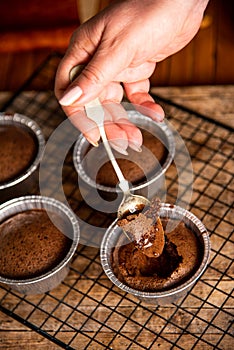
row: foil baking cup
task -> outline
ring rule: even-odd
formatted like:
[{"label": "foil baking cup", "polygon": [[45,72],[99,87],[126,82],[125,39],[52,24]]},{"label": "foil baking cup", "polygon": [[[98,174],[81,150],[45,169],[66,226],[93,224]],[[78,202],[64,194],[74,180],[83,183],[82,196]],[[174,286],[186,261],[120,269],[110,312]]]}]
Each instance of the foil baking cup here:
[{"label": "foil baking cup", "polygon": [[29,165],[27,169],[18,176],[6,182],[0,183],[0,203],[13,198],[19,196],[24,195],[35,189],[38,184],[38,170],[39,164],[42,158],[45,145],[45,140],[41,130],[38,125],[34,121],[27,117],[23,115],[16,113],[12,115],[3,113],[0,113],[0,125],[14,125],[20,127],[22,127],[27,130],[31,133],[35,140],[37,147],[37,151],[33,162]]},{"label": "foil baking cup", "polygon": [[210,241],[208,232],[202,222],[192,213],[180,207],[165,203],[162,203],[159,215],[162,218],[169,218],[169,225],[170,223],[170,218],[183,221],[187,227],[191,229],[198,239],[202,250],[200,262],[192,276],[183,282],[175,287],[173,286],[163,291],[150,292],[140,291],[132,288],[120,281],[114,273],[112,268],[111,261],[112,251],[115,246],[117,246],[119,240],[124,234],[121,228],[117,224],[117,218],[107,230],[102,240],[100,252],[101,263],[105,273],[110,280],[114,284],[123,291],[126,292],[147,303],[157,305],[163,305],[172,303],[182,296],[186,295],[195,283],[201,276],[207,267],[210,253]]},{"label": "foil baking cup", "polygon": [[18,213],[34,209],[45,209],[56,227],[60,228],[58,222],[54,221],[50,215],[54,214],[65,223],[70,235],[68,236],[71,240],[71,246],[65,257],[60,261],[56,267],[38,277],[36,277],[25,279],[13,279],[2,277],[0,274],[0,283],[4,284],[21,293],[26,294],[37,294],[44,293],[54,288],[64,280],[69,271],[69,264],[75,252],[79,242],[80,234],[79,225],[76,216],[72,211],[72,210],[62,203],[52,198],[39,196],[25,196],[13,199],[5,203],[0,206],[0,223],[4,221]]},{"label": "foil baking cup", "polygon": [[[138,194],[151,198],[164,186],[164,175],[173,160],[175,152],[175,145],[173,133],[166,122],[157,123],[148,117],[134,110],[127,111],[130,121],[137,126],[149,132],[161,141],[167,150],[167,155],[163,164],[148,176],[141,182],[131,185],[131,191]],[[94,174],[87,173],[86,167],[84,165],[87,151],[90,145],[84,136],[80,135],[74,147],[73,156],[73,163],[80,179],[82,179],[84,183],[96,189],[102,194],[121,193],[119,186],[113,187],[106,186],[99,184],[97,184],[93,178]],[[105,151],[102,151],[100,159],[91,159],[90,163],[94,162],[99,166],[109,160]]]}]

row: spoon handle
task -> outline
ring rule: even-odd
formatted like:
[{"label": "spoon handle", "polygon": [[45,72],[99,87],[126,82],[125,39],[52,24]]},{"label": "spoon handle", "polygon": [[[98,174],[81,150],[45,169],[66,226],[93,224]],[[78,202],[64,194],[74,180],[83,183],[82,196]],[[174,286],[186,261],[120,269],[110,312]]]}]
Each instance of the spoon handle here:
[{"label": "spoon handle", "polygon": [[124,193],[128,192],[129,190],[129,186],[128,182],[124,177],[122,172],[118,164],[110,146],[107,138],[104,126],[104,110],[98,98],[96,98],[96,99],[92,101],[85,105],[85,108],[87,116],[96,123],[99,129],[100,135],[109,158],[115,171],[119,181],[119,186]]},{"label": "spoon handle", "polygon": [[[97,125],[99,129],[100,135],[103,141],[103,143],[109,158],[115,171],[119,181],[119,186],[122,191],[123,191],[125,196],[129,194],[129,185],[128,181],[124,178],[123,174],[118,164],[110,146],[107,138],[104,126],[104,109],[98,97],[85,105],[85,110],[87,115],[89,119],[93,120]],[[84,67],[84,65],[76,65],[70,72],[70,81],[72,81],[80,74]]]}]

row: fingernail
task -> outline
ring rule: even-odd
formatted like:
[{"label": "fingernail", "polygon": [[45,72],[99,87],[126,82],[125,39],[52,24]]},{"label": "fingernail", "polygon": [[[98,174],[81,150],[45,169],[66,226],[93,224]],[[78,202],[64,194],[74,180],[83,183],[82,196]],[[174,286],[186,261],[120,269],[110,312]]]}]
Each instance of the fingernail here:
[{"label": "fingernail", "polygon": [[99,145],[100,144],[96,141],[94,141],[90,139],[87,137],[86,136],[87,141],[95,147],[98,147]]},{"label": "fingernail", "polygon": [[158,122],[162,122],[164,120],[164,116],[159,114],[156,114]]},{"label": "fingernail", "polygon": [[59,101],[60,104],[66,106],[68,106],[72,104],[81,96],[83,92],[81,88],[79,86],[75,86],[72,88],[66,93],[64,95]]},{"label": "fingernail", "polygon": [[122,154],[127,156],[128,154],[128,152],[124,149],[116,142],[110,141],[111,147],[118,152]]},{"label": "fingernail", "polygon": [[142,153],[142,148],[138,145],[134,143],[130,142],[129,143],[129,147],[133,150],[140,153],[141,151]]}]

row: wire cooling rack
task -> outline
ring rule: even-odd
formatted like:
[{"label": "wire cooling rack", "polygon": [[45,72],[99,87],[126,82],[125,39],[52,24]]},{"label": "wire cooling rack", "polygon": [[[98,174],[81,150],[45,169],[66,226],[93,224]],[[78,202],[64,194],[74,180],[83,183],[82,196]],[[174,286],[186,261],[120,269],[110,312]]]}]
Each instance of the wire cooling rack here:
[{"label": "wire cooling rack", "polygon": [[[24,296],[3,286],[0,287],[0,310],[55,343],[59,347],[67,349],[218,349],[233,349],[233,330],[232,326],[233,316],[233,263],[231,257],[234,251],[232,206],[233,202],[233,130],[206,117],[169,101],[158,98],[166,111],[168,118],[182,137],[191,156],[194,174],[193,192],[189,209],[202,220],[210,233],[212,248],[209,265],[205,272],[189,293],[176,303],[163,306],[149,306],[118,289],[108,280],[101,267],[98,248],[80,244],[69,274],[65,281],[52,291],[41,295],[31,296]],[[60,59],[59,55],[51,55],[27,82],[5,105],[4,109],[9,112],[18,112],[34,119],[41,127],[47,139],[65,117],[53,94],[54,75]],[[63,169],[63,187],[68,201],[75,213],[87,223],[102,227],[109,226],[114,216],[93,210],[84,201],[77,183],[77,177],[72,161],[72,153],[68,152]],[[166,176],[168,196],[167,201],[175,202],[176,184],[175,168],[173,164],[169,169]],[[29,91],[32,82],[45,91]],[[52,197],[56,192],[56,186],[49,189],[48,194]],[[48,170],[48,178],[53,176],[52,170]],[[56,148],[51,158],[56,158]]]}]

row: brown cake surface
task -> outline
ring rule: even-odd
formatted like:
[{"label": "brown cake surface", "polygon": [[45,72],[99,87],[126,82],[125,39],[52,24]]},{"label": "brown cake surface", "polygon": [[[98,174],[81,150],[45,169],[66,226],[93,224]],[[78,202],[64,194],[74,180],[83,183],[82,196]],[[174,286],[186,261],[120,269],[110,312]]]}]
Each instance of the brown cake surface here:
[{"label": "brown cake surface", "polygon": [[[132,183],[135,184],[145,180],[146,176],[148,176],[151,172],[155,172],[164,162],[168,153],[167,149],[165,147],[162,142],[149,132],[145,130],[141,130],[143,137],[143,143],[142,152],[138,152],[128,149],[128,156],[124,156],[118,159],[119,154],[114,151],[114,152],[117,157],[117,161],[122,171],[125,178]],[[118,181],[117,177],[113,168],[110,162],[108,161],[100,167],[96,177],[96,182],[99,184],[110,187],[114,187],[117,185]]]},{"label": "brown cake surface", "polygon": [[37,150],[37,146],[33,136],[26,128],[18,126],[12,125],[0,125],[0,184],[11,180],[17,177],[23,173],[30,165],[33,161],[36,155]]},{"label": "brown cake surface", "polygon": [[29,210],[16,214],[0,224],[0,243],[1,247],[0,252],[0,275],[3,277],[15,279],[22,279],[36,277],[54,268],[66,255],[71,245],[71,240],[58,229],[51,221],[45,210]]},{"label": "brown cake surface", "polygon": [[[165,235],[165,244],[162,254],[156,258],[149,257],[140,249],[136,246],[135,242],[126,243],[126,238],[123,234],[120,237],[116,247],[113,249],[112,258],[112,267],[115,274],[121,282],[137,290],[154,292],[155,291],[162,291],[177,285],[182,281],[189,278],[198,265],[200,260],[200,247],[198,239],[192,231],[182,222],[178,222],[175,228],[170,232]],[[165,229],[168,219],[161,219],[164,229]]]}]

